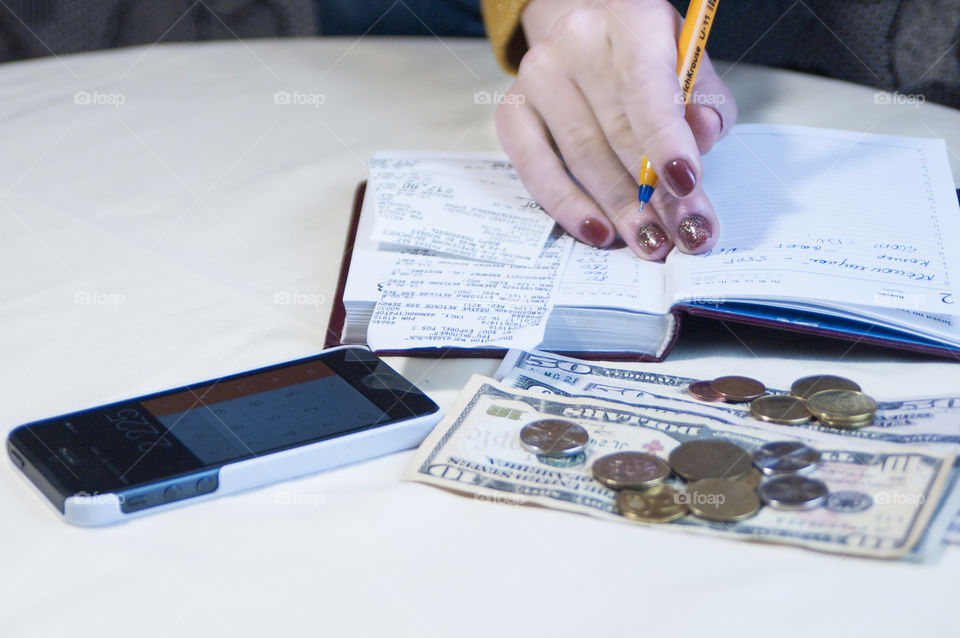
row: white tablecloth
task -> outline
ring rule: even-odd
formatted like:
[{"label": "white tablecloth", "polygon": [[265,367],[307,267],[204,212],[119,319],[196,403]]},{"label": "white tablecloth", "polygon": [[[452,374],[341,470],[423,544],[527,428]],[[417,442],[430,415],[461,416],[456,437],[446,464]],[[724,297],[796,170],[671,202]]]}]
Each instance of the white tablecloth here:
[{"label": "white tablecloth", "polygon": [[[365,160],[378,149],[498,150],[489,102],[510,86],[482,42],[363,38],[159,46],[0,65],[0,431],[38,418],[310,354],[322,347],[354,187],[366,174]],[[8,462],[0,464],[0,636],[95,635],[192,636],[335,635],[505,636],[616,635],[952,635],[951,607],[960,578],[960,548],[951,548],[932,566],[841,558],[795,549],[704,538],[538,509],[486,503],[398,479],[409,452],[108,528],[89,530],[65,525]],[[853,376],[874,395],[955,393],[960,385],[958,363],[721,326],[696,326],[660,370],[702,377],[744,372],[781,388],[802,374],[827,371]],[[886,104],[873,90],[795,74],[740,66],[722,67],[740,105],[741,121],[766,121],[947,138],[955,176],[960,176],[960,112],[932,105]],[[471,373],[493,373],[496,360],[397,360],[395,365],[445,405]]]}]

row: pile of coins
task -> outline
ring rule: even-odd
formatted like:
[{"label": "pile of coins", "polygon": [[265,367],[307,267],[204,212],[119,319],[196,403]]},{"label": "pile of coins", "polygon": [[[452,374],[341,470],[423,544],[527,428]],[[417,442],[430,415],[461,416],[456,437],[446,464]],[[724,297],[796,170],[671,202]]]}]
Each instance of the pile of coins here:
[{"label": "pile of coins", "polygon": [[566,466],[579,464],[585,460],[585,450],[589,440],[589,434],[584,428],[573,422],[563,419],[544,419],[527,424],[520,431],[520,441],[524,448],[537,455],[542,462],[557,466]]},{"label": "pile of coins", "polygon": [[[590,468],[594,479],[605,486],[618,491],[616,505],[621,514],[630,519],[648,522],[669,522],[690,514],[710,521],[735,522],[755,516],[763,504],[780,510],[801,510],[817,508],[825,501],[828,491],[824,482],[804,476],[816,468],[820,460],[820,453],[803,443],[791,441],[770,442],[760,447],[752,454],[738,445],[725,440],[694,440],[683,443],[672,451],[667,462],[652,454],[637,452],[621,452],[598,458]],[[683,492],[667,481],[671,475],[685,482],[686,488]]]},{"label": "pile of coins", "polygon": [[[807,476],[820,463],[820,453],[806,444],[793,441],[776,441],[762,445],[752,453],[732,442],[716,439],[687,441],[675,448],[666,461],[655,454],[635,451],[616,452],[596,459],[590,469],[593,478],[602,485],[617,492],[616,507],[623,516],[632,520],[661,523],[673,521],[690,514],[710,521],[735,522],[754,516],[763,505],[782,510],[800,510],[817,508],[825,501],[828,491],[825,483]],[[520,443],[544,462],[580,462],[589,443],[589,434],[582,426],[564,419],[544,419],[527,424],[520,431]]]},{"label": "pile of coins", "polygon": [[709,402],[724,401],[734,403],[750,402],[750,415],[757,420],[785,425],[798,425],[815,418],[823,425],[843,429],[856,429],[872,424],[877,410],[877,404],[875,400],[862,392],[858,384],[846,378],[832,375],[813,375],[796,380],[792,385],[790,395],[769,395],[763,383],[749,377],[735,376],[725,376],[709,381],[697,381],[690,384],[687,389],[690,394],[700,400]]}]

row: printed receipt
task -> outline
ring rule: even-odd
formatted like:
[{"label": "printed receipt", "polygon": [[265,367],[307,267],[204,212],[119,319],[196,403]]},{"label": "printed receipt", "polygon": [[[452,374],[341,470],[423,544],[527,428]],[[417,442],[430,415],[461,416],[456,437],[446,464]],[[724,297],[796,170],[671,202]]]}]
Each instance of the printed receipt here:
[{"label": "printed receipt", "polygon": [[555,233],[549,237],[546,246],[532,266],[445,259],[427,255],[398,254],[392,270],[380,284],[381,295],[368,328],[367,341],[373,350],[397,350],[424,347],[456,347],[461,348],[510,347],[518,343],[538,345],[542,340],[556,285],[556,272],[568,258],[573,242],[571,236]]},{"label": "printed receipt", "polygon": [[500,159],[456,158],[429,158],[413,153],[376,154],[370,161],[370,179],[377,210],[376,220],[371,235],[372,240],[400,246],[424,249],[445,255],[496,263],[532,265],[539,259],[555,223],[526,192],[509,162]]}]

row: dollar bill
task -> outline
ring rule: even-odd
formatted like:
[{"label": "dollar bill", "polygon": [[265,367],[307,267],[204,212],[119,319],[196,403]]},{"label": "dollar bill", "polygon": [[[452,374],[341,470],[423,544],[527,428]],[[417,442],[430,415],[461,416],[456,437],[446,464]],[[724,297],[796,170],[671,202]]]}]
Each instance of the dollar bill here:
[{"label": "dollar bill", "polygon": [[[660,400],[700,413],[748,425],[757,425],[749,415],[749,404],[704,403],[683,391],[688,384],[699,379],[620,367],[610,364],[585,361],[543,352],[512,350],[494,376],[514,387],[528,386],[536,391],[538,379],[546,382],[538,389],[547,392],[552,388],[574,396],[588,396],[631,403]],[[896,400],[878,400],[878,409],[873,425],[861,429],[844,431],[842,435],[869,440],[911,444],[940,444],[953,446],[960,444],[960,395]],[[795,427],[836,436],[837,430],[812,422],[791,426],[775,426],[771,424],[770,429],[788,433]],[[773,393],[787,394],[787,390],[767,389]]]},{"label": "dollar bill", "polygon": [[[857,430],[836,430],[813,422],[799,425],[783,426],[758,422],[750,417],[747,405],[706,403],[695,399],[684,391],[688,384],[699,379],[621,367],[614,364],[585,361],[544,352],[511,350],[495,375],[510,387],[563,396],[587,396],[625,403],[653,410],[689,412],[727,424],[744,426],[780,433],[789,438],[799,428],[807,432],[900,444],[955,447],[960,443],[960,396],[947,396],[892,400],[878,400],[878,409],[873,425]],[[943,538],[946,543],[960,544],[960,511],[943,510],[942,517],[953,518]],[[786,390],[770,389],[774,393],[786,393]],[[960,481],[954,481],[956,490],[960,490]],[[960,463],[954,470],[960,474]]]},{"label": "dollar bill", "polygon": [[[731,441],[749,450],[782,437],[778,434],[710,420],[698,414],[655,412],[595,398],[567,397],[515,389],[478,375],[471,379],[445,417],[417,451],[405,474],[405,478],[495,500],[504,499],[624,521],[615,509],[615,492],[592,480],[589,469],[595,458],[618,450],[648,451],[666,457],[675,447],[688,440],[717,439]],[[816,444],[824,460],[813,475],[828,485],[832,497],[824,507],[808,511],[787,512],[763,508],[755,517],[735,523],[716,523],[688,516],[668,524],[671,529],[756,541],[775,542],[849,555],[889,558],[906,556],[920,541],[939,502],[954,461],[953,451],[818,435]],[[526,451],[519,443],[518,432],[526,423],[543,418],[566,418],[587,429],[591,441],[580,463],[562,466]]]}]

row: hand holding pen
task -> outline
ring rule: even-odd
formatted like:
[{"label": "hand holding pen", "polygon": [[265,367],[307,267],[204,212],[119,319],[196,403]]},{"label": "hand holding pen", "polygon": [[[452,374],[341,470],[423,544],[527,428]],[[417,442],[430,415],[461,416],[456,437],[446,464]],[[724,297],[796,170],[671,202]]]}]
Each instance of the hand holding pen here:
[{"label": "hand holding pen", "polygon": [[[496,113],[500,140],[529,191],[566,230],[582,241],[600,247],[611,246],[618,234],[637,255],[652,260],[662,259],[675,243],[683,252],[702,253],[715,243],[719,226],[715,212],[702,189],[701,157],[733,124],[738,113],[732,96],[715,72],[704,50],[697,57],[699,70],[686,107],[677,73],[678,45],[683,21],[671,5],[661,0],[620,0],[598,4],[587,0],[531,0],[523,14],[523,27],[530,47],[521,64],[511,100],[505,100]],[[642,211],[638,201],[638,180],[645,155],[661,182]]]}]

